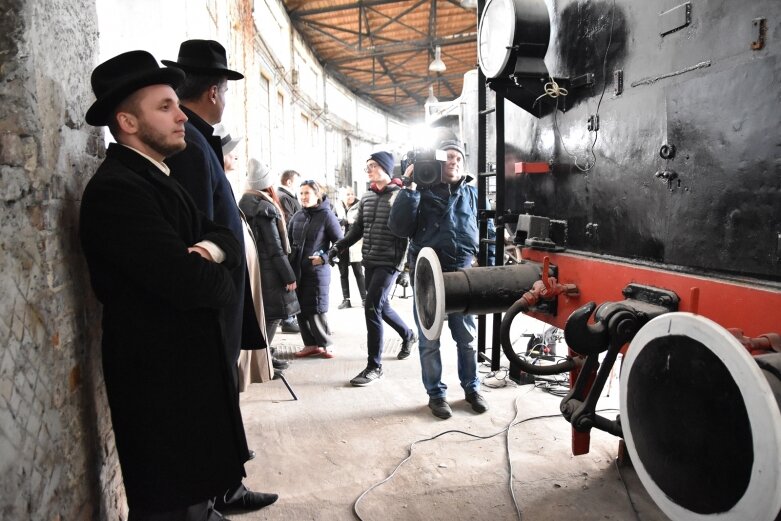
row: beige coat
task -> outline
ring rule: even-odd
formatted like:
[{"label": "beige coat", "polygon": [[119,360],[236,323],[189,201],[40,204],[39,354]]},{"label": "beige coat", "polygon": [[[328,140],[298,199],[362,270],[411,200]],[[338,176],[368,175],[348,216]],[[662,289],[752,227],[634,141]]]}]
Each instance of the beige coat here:
[{"label": "beige coat", "polygon": [[[239,386],[239,392],[245,391],[251,383],[262,383],[272,380],[274,375],[270,351],[269,349],[242,349],[238,360]],[[255,313],[264,339],[266,329],[262,298],[260,269],[255,241],[246,221],[242,219],[244,234],[245,252],[250,280],[250,284]],[[252,346],[242,346],[243,348]]]}]

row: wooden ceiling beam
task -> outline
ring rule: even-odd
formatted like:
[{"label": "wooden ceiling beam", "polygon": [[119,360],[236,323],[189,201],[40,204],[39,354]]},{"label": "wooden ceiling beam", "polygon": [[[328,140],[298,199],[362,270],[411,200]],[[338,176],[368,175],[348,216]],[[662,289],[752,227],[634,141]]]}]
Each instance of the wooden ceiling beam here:
[{"label": "wooden ceiling beam", "polygon": [[386,17],[389,20],[374,30],[375,33],[379,33],[384,29],[393,23],[397,23],[425,37],[425,33],[417,28],[405,23],[400,20],[402,16],[406,15],[413,11],[429,0],[420,0],[415,3],[394,17],[390,17],[381,12],[373,9],[373,11],[379,15]]},{"label": "wooden ceiling beam", "polygon": [[428,50],[431,45],[444,47],[466,43],[476,42],[477,32],[450,36],[439,37],[430,42],[424,39],[404,42],[397,44],[389,44],[376,46],[364,47],[360,52],[358,56],[349,56],[333,60],[325,62],[332,65],[349,62],[359,59],[369,59],[373,57],[394,55],[407,53],[413,51]]},{"label": "wooden ceiling beam", "polygon": [[377,6],[398,3],[406,3],[410,0],[364,0],[364,1],[347,4],[330,6],[306,10],[292,9],[288,14],[293,21],[297,21],[302,18],[307,16],[338,12]]},{"label": "wooden ceiling beam", "polygon": [[452,87],[449,83],[450,80],[455,80],[463,78],[463,74],[459,73],[455,73],[447,75],[443,75],[437,78],[431,77],[419,77],[419,76],[412,80],[401,82],[382,84],[369,87],[362,87],[361,90],[367,93],[375,93],[379,91],[390,89],[395,87],[402,88],[409,88],[418,87],[423,85],[427,86],[431,83],[435,83],[439,80],[447,86],[452,93]]}]

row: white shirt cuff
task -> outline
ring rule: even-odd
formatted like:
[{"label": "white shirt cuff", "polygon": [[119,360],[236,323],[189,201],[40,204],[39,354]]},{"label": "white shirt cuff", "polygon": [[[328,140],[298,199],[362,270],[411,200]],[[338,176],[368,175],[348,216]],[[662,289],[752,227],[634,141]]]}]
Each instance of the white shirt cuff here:
[{"label": "white shirt cuff", "polygon": [[225,254],[221,248],[220,248],[214,243],[210,241],[200,241],[195,245],[205,249],[209,252],[212,258],[215,263],[222,263],[225,259]]}]

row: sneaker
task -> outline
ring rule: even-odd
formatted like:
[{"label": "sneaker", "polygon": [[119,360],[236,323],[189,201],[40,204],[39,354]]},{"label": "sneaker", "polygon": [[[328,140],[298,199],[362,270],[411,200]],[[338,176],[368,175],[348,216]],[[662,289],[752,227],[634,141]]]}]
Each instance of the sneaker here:
[{"label": "sneaker", "polygon": [[383,376],[383,372],[381,368],[370,368],[368,367],[365,369],[349,382],[355,386],[367,386],[379,380]]},{"label": "sneaker", "polygon": [[344,299],[341,304],[338,305],[338,309],[352,308],[351,307],[351,303],[349,299]]},{"label": "sneaker", "polygon": [[300,328],[295,318],[292,318],[287,320],[283,320],[281,326],[281,331],[284,333],[300,333]]},{"label": "sneaker", "polygon": [[478,413],[482,413],[486,412],[489,408],[489,406],[485,399],[477,392],[474,392],[466,394],[465,399],[471,406],[474,411]]},{"label": "sneaker", "polygon": [[418,336],[413,332],[411,338],[407,340],[403,340],[399,354],[398,353],[397,357],[400,361],[409,357],[411,353],[411,347],[418,343]]},{"label": "sneaker", "polygon": [[442,419],[447,419],[452,416],[452,412],[451,408],[447,402],[445,398],[430,398],[428,405],[434,415]]},{"label": "sneaker", "polygon": [[287,369],[289,366],[289,362],[284,360],[281,360],[277,358],[272,356],[272,365],[274,369],[283,370]]}]

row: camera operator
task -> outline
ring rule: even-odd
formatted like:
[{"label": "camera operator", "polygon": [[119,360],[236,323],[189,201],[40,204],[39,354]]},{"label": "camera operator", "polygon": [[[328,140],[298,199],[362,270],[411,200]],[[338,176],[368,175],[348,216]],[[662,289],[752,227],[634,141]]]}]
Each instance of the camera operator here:
[{"label": "camera operator", "polygon": [[[409,237],[408,262],[412,270],[411,278],[414,282],[414,269],[418,254],[423,247],[430,247],[435,250],[444,272],[470,267],[479,246],[477,188],[469,184],[471,178],[464,174],[465,158],[463,146],[458,139],[445,139],[439,143],[438,150],[446,152],[446,162],[440,164],[440,182],[418,186],[414,172],[417,162],[408,166],[404,173],[404,189],[398,195],[391,210],[388,225],[392,232],[401,237]],[[488,410],[488,404],[479,393],[480,382],[477,376],[477,352],[474,344],[476,329],[474,316],[450,312],[447,322],[457,346],[459,379],[467,401],[475,412],[482,413]],[[429,340],[423,335],[415,311],[415,320],[418,327],[419,349],[423,383],[429,396],[429,407],[435,416],[446,420],[453,414],[446,400],[447,387],[441,380],[442,369],[439,340]]]}]

